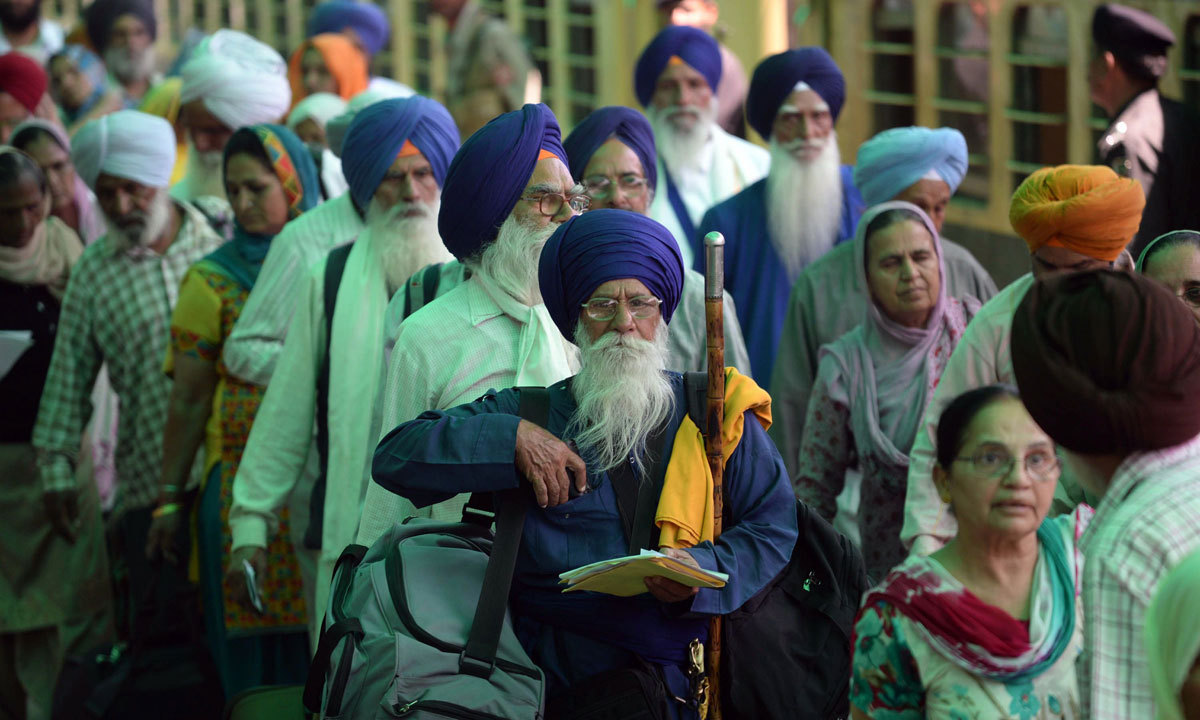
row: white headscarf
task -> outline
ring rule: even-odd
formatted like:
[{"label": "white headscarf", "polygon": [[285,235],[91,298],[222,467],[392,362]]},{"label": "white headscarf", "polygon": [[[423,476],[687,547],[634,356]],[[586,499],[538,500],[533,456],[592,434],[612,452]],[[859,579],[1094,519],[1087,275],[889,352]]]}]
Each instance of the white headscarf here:
[{"label": "white headscarf", "polygon": [[1200,653],[1200,550],[1195,550],[1174,568],[1159,585],[1147,613],[1145,628],[1146,648],[1158,720],[1183,720],[1185,716],[1181,701],[1182,687]]},{"label": "white headscarf", "polygon": [[288,116],[286,126],[293,131],[302,122],[307,119],[313,119],[322,129],[333,118],[345,112],[347,106],[347,102],[335,94],[324,92],[317,92],[306,97],[298,103]]},{"label": "white headscarf", "polygon": [[208,110],[231,129],[259,123],[274,123],[282,119],[291,104],[291,90],[288,82],[286,62],[273,48],[241,32],[223,29],[205,39],[196,49],[192,57],[182,68],[181,105],[201,98]]},{"label": "white headscarf", "polygon": [[100,173],[123,178],[151,187],[164,188],[168,186],[176,157],[176,139],[171,124],[163,118],[133,110],[122,110],[87,122],[75,135],[71,144],[71,158],[77,172],[93,190]]}]

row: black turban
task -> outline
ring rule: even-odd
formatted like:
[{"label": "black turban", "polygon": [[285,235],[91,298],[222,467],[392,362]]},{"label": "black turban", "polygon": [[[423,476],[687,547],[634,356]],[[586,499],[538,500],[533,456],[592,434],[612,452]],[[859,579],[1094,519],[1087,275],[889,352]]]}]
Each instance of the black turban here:
[{"label": "black turban", "polygon": [[97,0],[85,10],[86,29],[89,40],[101,57],[107,48],[112,26],[119,17],[126,14],[134,14],[145,24],[152,40],[157,38],[157,25],[153,4],[148,0]]}]

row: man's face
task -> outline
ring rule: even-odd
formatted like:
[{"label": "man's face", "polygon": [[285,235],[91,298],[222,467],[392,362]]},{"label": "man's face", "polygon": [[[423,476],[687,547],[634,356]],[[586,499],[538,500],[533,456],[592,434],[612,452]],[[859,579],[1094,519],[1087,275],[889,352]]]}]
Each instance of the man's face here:
[{"label": "man's face", "polygon": [[671,62],[660,76],[651,99],[651,106],[666,112],[667,119],[680,130],[688,130],[694,127],[700,116],[711,104],[713,92],[704,76],[683,62]]},{"label": "man's face", "polygon": [[664,25],[687,26],[709,31],[714,27],[719,17],[719,9],[717,3],[709,0],[675,0],[659,7],[660,17]]},{"label": "man's face", "polygon": [[1110,53],[1099,49],[1092,57],[1087,67],[1087,78],[1090,100],[1106,110],[1111,101],[1113,90],[1114,73],[1116,69],[1115,57]]},{"label": "man's face", "polygon": [[47,179],[52,197],[52,203],[55,208],[69,207],[74,202],[75,170],[68,153],[48,135],[40,133],[36,140],[26,145],[24,149],[38,164]]},{"label": "man's face", "polygon": [[646,182],[644,169],[640,160],[634,151],[618,139],[612,138],[607,141],[593,154],[584,171],[582,180],[585,190],[591,199],[589,209],[613,208],[627,210],[646,215],[650,202],[650,190]]},{"label": "man's face", "polygon": [[[549,157],[538,161],[523,194],[511,211],[511,215],[526,228],[543,228],[553,224],[560,224],[579,213],[572,208],[567,200],[574,195],[582,194],[583,188],[574,182],[566,165],[556,158]],[[544,195],[561,194],[564,200],[561,207],[552,215],[545,215],[540,208]],[[551,199],[546,198],[545,204],[551,203]]]},{"label": "man's face", "polygon": [[221,152],[234,132],[205,107],[201,98],[182,105],[180,110],[179,123],[191,140],[196,150],[203,153]]},{"label": "man's face", "polygon": [[149,223],[151,208],[158,192],[157,188],[126,179],[102,173],[97,179],[94,190],[97,200],[107,219],[127,236],[131,238],[139,238],[143,236]]},{"label": "man's face", "polygon": [[908,202],[920,208],[929,216],[937,230],[941,232],[945,217],[945,213],[951,196],[949,185],[942,180],[921,179],[893,198],[893,200]]},{"label": "man's face", "polygon": [[26,30],[37,21],[40,15],[40,0],[0,0],[0,23],[5,29],[15,32],[20,32]]},{"label": "man's face", "polygon": [[115,20],[110,28],[108,48],[122,48],[127,49],[132,53],[140,53],[150,46],[152,39],[148,27],[137,15],[127,13],[120,16]]},{"label": "man's face", "polygon": [[18,248],[26,246],[33,238],[38,226],[45,218],[45,200],[42,190],[34,177],[24,172],[15,182],[0,188],[0,246]]},{"label": "man's face", "polygon": [[[382,210],[390,209],[398,203],[422,204],[432,208],[437,202],[440,196],[440,190],[431,166],[423,154],[396,158],[373,195]],[[420,211],[415,209],[405,214],[407,216],[417,215]]]},{"label": "man's face", "polygon": [[833,127],[833,118],[828,104],[814,91],[810,89],[792,91],[777,113],[772,129],[772,135],[781,146],[788,147],[790,143],[802,141],[802,145],[793,151],[793,155],[803,162],[810,162],[817,157],[832,133]]},{"label": "man's face", "polygon": [[301,77],[305,91],[309,95],[319,92],[338,93],[338,82],[330,72],[323,56],[315,47],[309,47],[304,53],[301,60]]},{"label": "man's face", "polygon": [[[580,320],[590,339],[594,342],[607,332],[614,332],[620,335],[630,335],[646,341],[653,341],[661,316],[661,310],[648,311],[646,300],[657,300],[645,285],[638,279],[611,280],[599,286],[586,302],[598,299],[614,300],[617,304],[612,319],[600,320],[593,319],[586,308],[580,310]],[[634,311],[650,315],[644,318],[635,317]]]},{"label": "man's face", "polygon": [[315,120],[311,118],[307,118],[297,124],[294,131],[301,141],[307,144],[317,145],[321,147],[328,147],[327,136],[324,128]]},{"label": "man's face", "polygon": [[1113,268],[1113,263],[1095,258],[1066,248],[1047,246],[1042,246],[1032,256],[1032,272],[1035,278],[1039,279],[1066,272],[1083,272],[1093,270]]},{"label": "man's face", "polygon": [[0,144],[7,144],[16,126],[28,119],[31,115],[28,109],[7,92],[0,91]]}]

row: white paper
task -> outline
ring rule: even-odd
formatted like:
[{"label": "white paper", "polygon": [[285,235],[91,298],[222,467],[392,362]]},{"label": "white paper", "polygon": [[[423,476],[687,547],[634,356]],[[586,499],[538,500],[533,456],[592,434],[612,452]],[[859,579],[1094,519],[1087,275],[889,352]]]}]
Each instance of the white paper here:
[{"label": "white paper", "polygon": [[32,330],[0,330],[0,378],[5,377],[20,358],[33,344]]}]

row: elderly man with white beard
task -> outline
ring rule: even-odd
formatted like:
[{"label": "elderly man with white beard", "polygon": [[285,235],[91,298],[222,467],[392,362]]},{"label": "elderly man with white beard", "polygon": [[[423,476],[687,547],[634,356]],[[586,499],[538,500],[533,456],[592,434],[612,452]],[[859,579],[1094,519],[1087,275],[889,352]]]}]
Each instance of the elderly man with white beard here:
[{"label": "elderly man with white beard", "polygon": [[[770,379],[792,284],[806,266],[840,243],[852,238],[864,205],[852,178],[852,167],[841,165],[835,127],[845,96],[844,77],[830,55],[822,48],[810,47],[786,51],[764,59],[753,72],[747,105],[747,116],[752,128],[769,141],[771,162],[768,177],[708,211],[699,225],[698,238],[709,231],[720,231],[726,237],[726,286],[736,302],[755,377],[764,383]],[[697,257],[696,267],[702,271],[703,257]]]},{"label": "elderly man with white beard", "polygon": [[77,529],[80,497],[74,475],[81,435],[91,415],[91,394],[101,363],[106,363],[112,387],[119,399],[121,418],[117,437],[115,505],[113,512],[113,570],[128,575],[128,598],[143,599],[154,571],[145,555],[145,539],[157,497],[162,457],[162,440],[171,382],[160,370],[168,341],[171,312],[184,274],[191,264],[214,250],[223,242],[196,207],[169,197],[166,189],[175,157],[175,135],[167,120],[134,111],[120,111],[87,123],[72,140],[72,160],[79,174],[94,191],[107,222],[108,233],[87,248],[73,270],[62,305],[56,342],[33,436],[44,485],[50,520],[61,534],[72,540]]},{"label": "elderly man with white beard", "polygon": [[[445,245],[465,269],[471,271],[469,278],[401,322],[389,362],[381,425],[383,433],[429,409],[446,409],[475,399],[490,388],[512,385],[547,386],[571,375],[578,367],[576,351],[555,327],[542,301],[537,278],[538,255],[553,230],[587,206],[587,199],[571,178],[555,115],[545,104],[529,104],[494,119],[465,142],[448,170],[438,224]],[[422,510],[373,483],[367,490],[356,543],[370,545],[395,523],[414,515],[429,515],[438,519],[458,519],[464,497]]]},{"label": "elderly man with white beard", "polygon": [[[769,415],[769,397],[748,378],[727,368],[725,432],[735,445],[725,467],[726,506],[733,521],[714,542],[703,493],[712,493],[700,432],[688,421],[682,375],[666,370],[668,324],[681,296],[684,267],[677,243],[664,226],[640,214],[607,208],[570,219],[556,230],[541,252],[538,275],[547,310],[563,335],[572,337],[582,353],[579,373],[549,387],[549,421],[544,428],[517,417],[522,391],[518,388],[492,391],[477,401],[444,410],[425,412],[384,436],[374,455],[375,482],[423,507],[456,493],[489,492],[528,487],[525,529],[515,568],[510,606],[516,633],[532,660],[545,672],[549,716],[588,677],[609,670],[650,666],[649,681],[663,684],[671,718],[698,718],[687,674],[689,643],[706,639],[709,617],[734,611],[785,567],[797,534],[793,497],[781,459],[762,428]],[[647,519],[654,518],[647,545],[692,566],[730,574],[725,588],[697,590],[664,578],[646,578],[646,593],[632,597],[562,592],[558,574],[585,564],[627,555],[629,542],[618,508],[620,490],[660,478],[662,485],[643,499]]]},{"label": "elderly man with white beard", "polygon": [[171,189],[172,196],[186,200],[202,196],[225,198],[223,171],[223,148],[235,130],[248,125],[280,122],[291,106],[291,90],[288,83],[286,62],[274,49],[244,33],[222,29],[202,41],[181,71],[179,124],[185,132],[188,151],[185,174]]},{"label": "elderly man with white beard", "polygon": [[657,193],[650,207],[649,215],[669,229],[679,243],[686,266],[691,266],[695,257],[701,256],[696,229],[706,210],[762,179],[768,170],[769,156],[762,148],[725,132],[717,122],[718,103],[715,91],[722,74],[720,47],[715,39],[703,31],[692,27],[673,26],[661,30],[641,54],[635,70],[635,91],[651,122],[658,151],[657,175],[664,180],[664,189]]},{"label": "elderly man with white beard", "polygon": [[154,47],[157,34],[157,24],[153,0],[96,0],[85,10],[84,17],[88,39],[102,59],[107,70],[120,86],[125,108],[135,108],[160,77],[157,70],[157,58]]},{"label": "elderly man with white beard", "polygon": [[[437,102],[418,96],[380,102],[359,112],[350,127],[343,150],[344,168],[350,180],[354,202],[367,207],[365,229],[354,242],[336,248],[311,269],[301,291],[290,299],[298,308],[253,427],[235,480],[229,520],[233,539],[229,573],[240,579],[243,559],[264,567],[266,541],[276,520],[275,514],[304,477],[312,443],[312,427],[318,426],[317,454],[323,472],[313,488],[305,545],[319,553],[310,607],[323,608],[336,557],[354,538],[362,495],[369,479],[369,448],[379,436],[379,398],[384,379],[384,314],[390,297],[418,267],[448,258],[436,225],[443,178],[459,137],[449,113]],[[320,610],[310,614],[310,622],[319,621]]]}]

